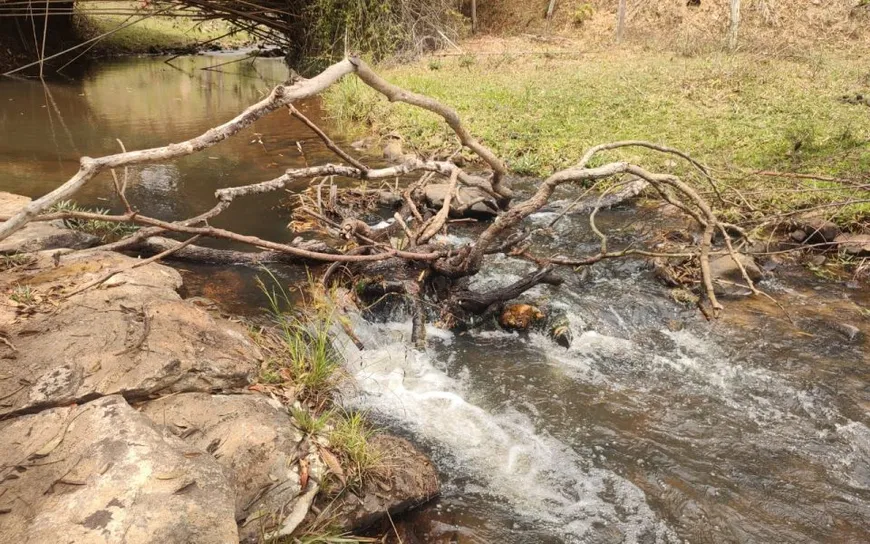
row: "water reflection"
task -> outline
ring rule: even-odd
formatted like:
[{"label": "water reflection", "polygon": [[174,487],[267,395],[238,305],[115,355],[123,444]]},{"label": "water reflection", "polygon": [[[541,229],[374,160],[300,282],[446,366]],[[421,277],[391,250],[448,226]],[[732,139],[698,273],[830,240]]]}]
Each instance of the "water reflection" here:
[{"label": "water reflection", "polygon": [[[102,63],[72,79],[43,84],[30,80],[0,80],[0,172],[2,189],[36,197],[51,191],[76,172],[81,155],[100,156],[120,151],[120,141],[130,150],[164,145],[190,138],[237,115],[247,106],[263,98],[273,86],[289,77],[286,66],[278,59],[247,60],[211,70],[204,69],[244,56],[219,55],[177,58],[167,65],[160,59],[128,59]],[[144,213],[168,220],[194,215],[213,206],[215,189],[271,179],[280,175],[286,168],[327,161],[330,154],[311,131],[285,111],[277,111],[231,138],[199,154],[182,158],[170,164],[151,164],[128,169],[131,202]],[[277,208],[281,193],[241,200],[214,223],[242,232],[281,241],[293,238]],[[106,172],[92,181],[75,197],[80,203],[120,209],[111,189],[111,176]],[[297,108],[322,126],[325,122],[316,100],[299,103]],[[301,145],[305,157],[300,154],[297,142]]]}]

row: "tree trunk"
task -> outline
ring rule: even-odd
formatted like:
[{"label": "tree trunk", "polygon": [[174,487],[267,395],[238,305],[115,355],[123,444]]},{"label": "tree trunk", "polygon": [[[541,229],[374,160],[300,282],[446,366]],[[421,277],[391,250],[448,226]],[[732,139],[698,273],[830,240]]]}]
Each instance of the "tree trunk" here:
[{"label": "tree trunk", "polygon": [[552,18],[554,12],[556,1],[557,0],[550,0],[546,14],[546,19],[549,20]]},{"label": "tree trunk", "polygon": [[476,33],[478,28],[477,19],[477,4],[476,0],[471,0],[471,9],[472,29],[472,33]]},{"label": "tree trunk", "polygon": [[729,51],[735,51],[738,44],[738,36],[740,21],[740,0],[730,0],[730,24],[727,39],[727,44]]},{"label": "tree trunk", "polygon": [[619,0],[617,18],[617,43],[622,43],[624,38],[625,23],[626,9],[627,0]]}]

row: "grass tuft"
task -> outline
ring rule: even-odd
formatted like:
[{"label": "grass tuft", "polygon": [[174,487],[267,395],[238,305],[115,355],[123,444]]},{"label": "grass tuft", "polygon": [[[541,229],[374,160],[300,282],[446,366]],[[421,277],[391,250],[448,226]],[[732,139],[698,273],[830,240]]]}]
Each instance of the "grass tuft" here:
[{"label": "grass tuft", "polygon": [[[129,223],[71,218],[63,220],[64,227],[98,237],[102,243],[106,243],[119,240],[137,231],[138,227]],[[84,212],[105,215],[109,215],[109,210],[100,208],[94,209],[85,208],[70,200],[64,200],[55,204],[49,209],[49,213]]]},{"label": "grass tuft", "polygon": [[375,430],[369,427],[362,413],[358,412],[344,413],[337,417],[332,431],[329,435],[330,444],[345,460],[347,465],[351,468],[350,481],[360,485],[364,480],[377,472],[378,468],[382,466],[383,456],[379,450],[371,444],[371,438],[375,434]]}]

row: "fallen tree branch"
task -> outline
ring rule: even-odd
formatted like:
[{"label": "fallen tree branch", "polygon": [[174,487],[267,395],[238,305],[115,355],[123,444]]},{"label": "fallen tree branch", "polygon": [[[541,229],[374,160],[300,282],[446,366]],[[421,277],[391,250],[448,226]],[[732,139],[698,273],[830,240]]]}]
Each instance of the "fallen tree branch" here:
[{"label": "fallen tree branch", "polygon": [[29,221],[59,201],[68,199],[98,174],[107,169],[149,163],[166,161],[194,153],[210,147],[237,133],[269,113],[294,101],[316,95],[355,69],[349,60],[344,60],[331,66],[315,77],[298,83],[289,87],[279,85],[263,100],[248,108],[230,121],[208,130],[204,133],[186,141],[156,148],[121,153],[97,158],[83,157],[80,161],[80,170],[64,184],[41,198],[32,201],[10,219],[0,226],[0,241],[21,228]]}]

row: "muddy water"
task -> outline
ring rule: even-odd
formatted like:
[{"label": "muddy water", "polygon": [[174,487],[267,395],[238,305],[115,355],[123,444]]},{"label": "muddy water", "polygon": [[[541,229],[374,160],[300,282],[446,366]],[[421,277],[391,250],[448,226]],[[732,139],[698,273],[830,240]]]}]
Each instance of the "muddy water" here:
[{"label": "muddy water", "polygon": [[[540,286],[528,298],[569,315],[575,342],[566,350],[542,336],[483,331],[459,336],[432,329],[426,354],[407,349],[410,324],[400,316],[385,324],[356,323],[367,350],[349,354],[348,369],[357,381],[344,395],[346,404],[367,410],[381,424],[411,437],[431,454],[445,479],[444,497],[405,520],[404,542],[530,543],[631,542],[870,542],[870,364],[868,348],[870,293],[822,282],[781,264],[763,286],[780,300],[786,312],[765,300],[730,301],[725,319],[713,324],[672,302],[642,263],[628,261],[596,264],[587,275],[566,274],[566,283],[557,290]],[[266,60],[227,66],[220,72],[200,69],[232,59],[218,56],[177,59],[173,68],[154,58],[108,63],[47,86],[29,81],[0,80],[0,189],[38,196],[76,172],[78,156],[116,152],[118,138],[134,149],[188,138],[234,115],[287,75],[280,62]],[[326,161],[325,148],[301,126],[281,112],[199,156],[130,171],[131,198],[144,211],[167,219],[188,216],[211,206],[215,188],[275,178],[286,167]],[[191,289],[242,311],[262,302],[252,282],[256,270],[184,266]],[[238,202],[217,224],[282,241],[290,238],[277,194]],[[558,243],[540,250],[593,251],[595,241],[581,217],[561,223]],[[480,289],[503,284],[527,271],[527,264],[500,258],[476,282]],[[621,230],[611,243],[634,239],[646,219],[633,210],[616,210],[601,219]],[[106,177],[94,181],[80,196],[81,203],[116,208]],[[322,117],[315,102],[302,106],[314,118]],[[862,332],[851,340],[846,325],[857,326]],[[288,282],[302,276],[288,271]]]}]

